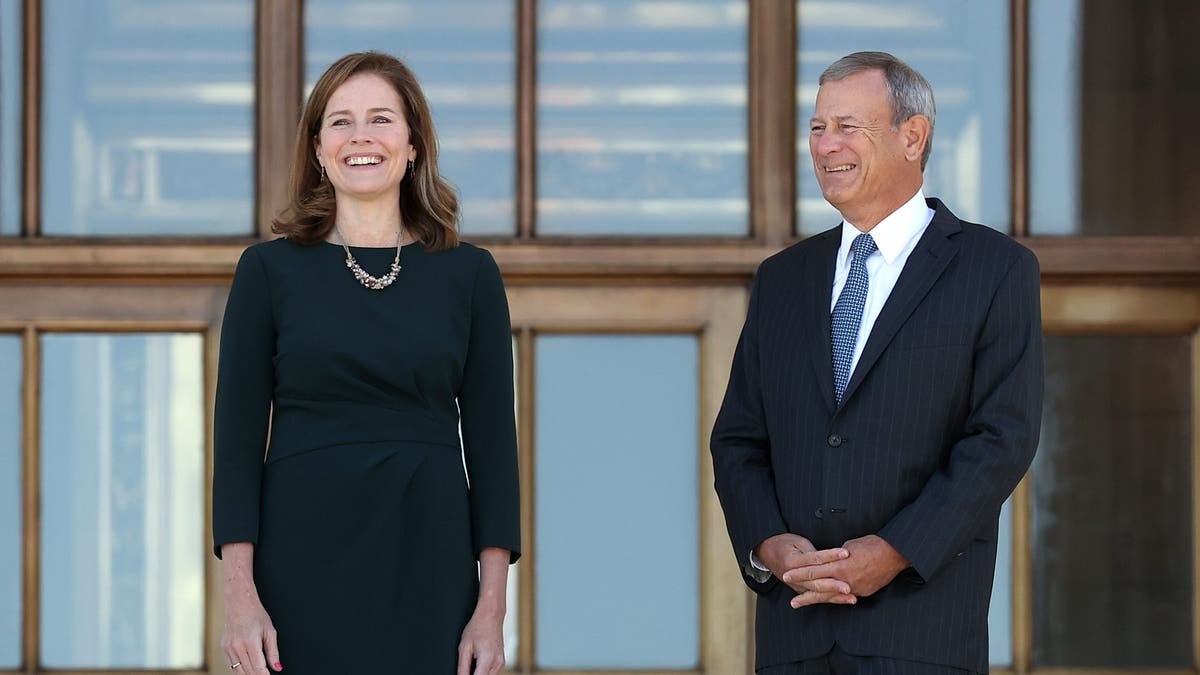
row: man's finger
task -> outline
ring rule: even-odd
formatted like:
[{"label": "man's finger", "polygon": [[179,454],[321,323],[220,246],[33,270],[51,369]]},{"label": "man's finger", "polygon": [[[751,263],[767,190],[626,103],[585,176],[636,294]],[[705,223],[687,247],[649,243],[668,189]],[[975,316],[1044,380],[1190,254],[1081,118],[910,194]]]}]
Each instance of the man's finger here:
[{"label": "man's finger", "polygon": [[791,567],[798,567],[819,565],[836,562],[845,559],[849,557],[849,552],[846,548],[837,548],[817,550],[806,552],[797,552],[789,555],[788,562],[793,563]]},{"label": "man's finger", "polygon": [[838,578],[838,572],[841,571],[836,561],[827,563],[795,567],[785,572],[782,578],[784,582],[789,584],[806,582],[818,579],[831,578]]},{"label": "man's finger", "polygon": [[794,609],[810,605],[823,603],[838,604],[855,604],[857,600],[856,596],[851,594],[833,593],[823,593],[812,591],[807,591],[797,595],[791,600],[790,605]]},{"label": "man's finger", "polygon": [[[822,593],[851,594],[850,584],[842,580],[834,578],[820,578],[787,584],[798,592],[812,591]],[[787,575],[785,573],[785,583],[787,583],[786,579]]]}]

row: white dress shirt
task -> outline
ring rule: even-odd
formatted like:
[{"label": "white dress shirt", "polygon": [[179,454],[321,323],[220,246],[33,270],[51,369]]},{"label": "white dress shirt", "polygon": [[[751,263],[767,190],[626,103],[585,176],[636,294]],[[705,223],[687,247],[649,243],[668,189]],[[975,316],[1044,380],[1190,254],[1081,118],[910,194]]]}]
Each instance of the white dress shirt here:
[{"label": "white dress shirt", "polygon": [[[927,206],[922,188],[918,190],[912,198],[877,224],[869,233],[875,241],[877,248],[867,259],[868,291],[851,364],[852,376],[870,333],[883,307],[895,286],[909,256],[932,220],[935,212]],[[847,220],[843,220],[841,242],[837,255],[830,305],[831,313],[846,282],[852,260],[851,243],[862,232]],[[751,566],[761,572],[769,572],[751,551],[750,558]]]},{"label": "white dress shirt", "polygon": [[[920,188],[911,199],[886,217],[869,231],[878,249],[867,258],[866,267],[869,283],[861,322],[851,363],[851,374],[853,374],[872,328],[895,285],[909,256],[934,216],[934,211],[928,208]],[[842,239],[837,255],[830,305],[831,313],[846,282],[853,257],[850,250],[852,242],[862,232],[847,220],[843,220]]]}]

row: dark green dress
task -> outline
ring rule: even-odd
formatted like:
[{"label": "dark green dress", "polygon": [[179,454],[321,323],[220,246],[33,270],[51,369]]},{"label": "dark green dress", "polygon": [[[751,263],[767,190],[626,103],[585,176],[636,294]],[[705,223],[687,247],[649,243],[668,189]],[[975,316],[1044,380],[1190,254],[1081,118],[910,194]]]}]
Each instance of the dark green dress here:
[{"label": "dark green dress", "polygon": [[[478,591],[477,556],[487,546],[519,551],[519,494],[514,416],[511,327],[500,272],[489,252],[468,244],[433,254],[414,243],[403,248],[399,277],[380,292],[362,287],[346,266],[342,247],[326,243],[306,247],[282,239],[250,246],[238,264],[224,316],[215,413],[213,511],[214,543],[255,542],[254,576],[260,596],[278,631],[281,662],[289,675],[352,673],[453,674],[461,631],[472,614]],[[396,249],[353,248],[358,264],[377,277],[386,273]]]}]

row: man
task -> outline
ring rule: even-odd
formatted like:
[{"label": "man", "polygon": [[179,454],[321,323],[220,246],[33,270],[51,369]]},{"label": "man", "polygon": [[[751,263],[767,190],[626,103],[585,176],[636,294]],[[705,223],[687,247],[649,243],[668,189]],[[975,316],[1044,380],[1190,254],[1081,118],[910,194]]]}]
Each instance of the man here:
[{"label": "man", "polygon": [[1038,264],[1032,253],[1000,233],[960,220],[937,199],[926,199],[921,189],[935,121],[932,89],[922,76],[888,53],[862,52],[843,57],[822,74],[809,139],[813,165],[824,196],[845,218],[840,226],[797,244],[763,262],[755,278],[747,317],[711,442],[716,482],[736,557],[756,595],[756,669],[760,674],[829,673],[940,673],[987,672],[987,615],[995,563],[999,510],[1031,463],[1038,439],[1043,383]]}]

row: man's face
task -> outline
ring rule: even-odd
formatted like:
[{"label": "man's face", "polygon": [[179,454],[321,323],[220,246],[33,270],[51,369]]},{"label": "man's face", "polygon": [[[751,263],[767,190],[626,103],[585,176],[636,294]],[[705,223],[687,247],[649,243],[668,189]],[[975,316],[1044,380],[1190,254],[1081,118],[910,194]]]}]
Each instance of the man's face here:
[{"label": "man's face", "polygon": [[[826,200],[857,225],[859,219],[870,220],[883,217],[903,203],[912,182],[913,164],[905,156],[903,129],[892,129],[892,113],[887,84],[882,70],[869,70],[821,85],[818,92],[815,111],[810,123],[810,149],[816,176]],[[919,187],[919,163],[916,168]]]}]

